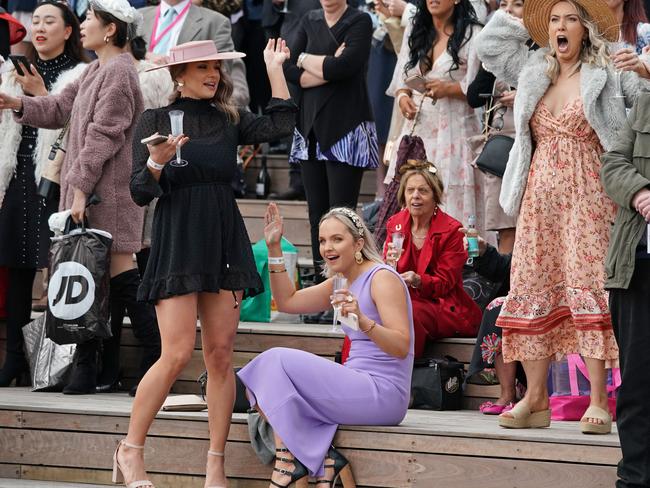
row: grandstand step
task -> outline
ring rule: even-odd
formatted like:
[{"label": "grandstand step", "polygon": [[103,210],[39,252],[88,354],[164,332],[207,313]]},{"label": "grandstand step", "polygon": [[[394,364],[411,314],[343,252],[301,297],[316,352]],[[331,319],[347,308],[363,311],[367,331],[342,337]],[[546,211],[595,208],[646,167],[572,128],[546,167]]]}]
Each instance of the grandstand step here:
[{"label": "grandstand step", "polygon": [[[577,422],[553,422],[549,429],[510,430],[498,427],[496,418],[465,411],[410,411],[400,426],[340,426],[333,443],[349,458],[359,487],[422,487],[453,486],[457,488],[547,487],[562,488],[611,488],[616,478],[616,465],[620,457],[620,446],[617,434],[601,436],[583,436]],[[109,484],[113,448],[126,432],[132,400],[126,394],[108,394],[70,397],[55,393],[32,393],[24,388],[0,389],[0,476],[74,483]],[[157,487],[202,487],[208,436],[207,413],[161,412],[152,426],[145,453],[150,474]],[[226,470],[231,488],[268,486],[270,467],[261,465],[250,446],[245,414],[234,414],[226,450]]]},{"label": "grandstand step", "polygon": [[[341,349],[344,337],[342,332],[333,332],[331,325],[281,322],[259,323],[240,322],[236,338],[232,364],[236,368],[244,366],[260,353],[274,347],[286,347],[300,349],[333,360]],[[132,331],[129,318],[125,316],[121,350],[122,380],[123,388],[128,389],[133,385],[137,376],[140,353],[139,344]],[[172,388],[172,393],[199,393],[200,389],[196,379],[205,370],[201,348],[200,323],[197,322],[195,346],[190,362]],[[452,356],[465,364],[469,363],[476,339],[466,338],[450,338],[440,340],[432,344],[430,350],[434,357]],[[482,402],[499,397],[499,385],[485,385],[469,384],[465,387],[463,408],[475,411]],[[0,321],[0,362],[4,355],[5,329],[4,323]],[[34,312],[31,317],[36,318],[39,314]]]},{"label": "grandstand step", "polygon": [[61,482],[52,480],[46,481],[11,479],[2,478],[4,479],[0,479],[0,488],[104,488],[105,485],[90,484],[84,483],[75,483]]}]

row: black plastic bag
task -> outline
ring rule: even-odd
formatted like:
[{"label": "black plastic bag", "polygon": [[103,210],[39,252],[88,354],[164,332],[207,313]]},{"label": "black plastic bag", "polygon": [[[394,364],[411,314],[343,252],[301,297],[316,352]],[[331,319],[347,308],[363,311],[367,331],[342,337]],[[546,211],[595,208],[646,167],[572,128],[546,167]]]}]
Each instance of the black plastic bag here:
[{"label": "black plastic bag", "polygon": [[83,343],[93,338],[111,338],[109,318],[110,254],[112,238],[108,232],[83,227],[59,237],[54,238],[49,253],[49,273],[48,302],[46,326],[47,337],[58,344]]},{"label": "black plastic bag", "polygon": [[411,399],[409,408],[435,410],[458,410],[462,409],[463,392],[462,387],[464,379],[464,365],[451,356],[447,356],[443,359],[427,358],[415,359],[411,385]]}]

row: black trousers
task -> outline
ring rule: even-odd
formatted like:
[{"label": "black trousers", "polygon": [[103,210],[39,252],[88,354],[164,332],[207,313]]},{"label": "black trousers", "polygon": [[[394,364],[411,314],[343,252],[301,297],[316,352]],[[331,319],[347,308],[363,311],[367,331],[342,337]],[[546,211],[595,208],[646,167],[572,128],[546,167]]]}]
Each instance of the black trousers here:
[{"label": "black trousers", "polygon": [[[310,224],[312,253],[315,262],[322,261],[319,249],[319,220],[330,208],[344,206],[356,210],[364,169],[339,162],[323,161],[315,160],[315,157],[311,160],[301,162],[302,178],[305,189]],[[310,143],[310,148],[315,147],[315,143]]]},{"label": "black trousers", "polygon": [[620,350],[620,365],[622,382],[617,399],[617,424],[623,457],[618,466],[618,475],[617,488],[650,488],[650,353],[650,275],[650,260],[636,260],[634,273],[628,289],[610,289],[610,306],[615,336]]},{"label": "black trousers", "polygon": [[6,360],[7,364],[11,363],[15,364],[26,364],[23,346],[24,342],[22,331],[22,327],[30,322],[32,299],[32,287],[36,272],[36,269],[26,268],[9,268],[8,273],[8,287],[6,297],[6,327],[7,325]]}]

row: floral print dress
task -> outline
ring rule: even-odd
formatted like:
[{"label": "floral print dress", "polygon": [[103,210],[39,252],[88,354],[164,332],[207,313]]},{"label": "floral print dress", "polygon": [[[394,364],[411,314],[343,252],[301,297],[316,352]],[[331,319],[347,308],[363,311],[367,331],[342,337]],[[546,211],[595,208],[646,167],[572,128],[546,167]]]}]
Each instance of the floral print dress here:
[{"label": "floral print dress", "polygon": [[[418,117],[414,120],[404,119],[400,133],[394,144],[385,183],[389,183],[394,178],[398,146],[402,137],[411,133],[422,138],[424,143],[428,160],[435,164],[445,187],[442,205],[442,210],[461,223],[467,223],[470,215],[477,215],[477,228],[481,231],[484,227],[482,184],[480,171],[471,164],[475,156],[467,142],[469,138],[481,133],[480,120],[475,110],[468,105],[466,100],[444,98],[437,100],[434,105],[431,98],[424,98],[413,90],[413,100],[416,106],[421,106]],[[448,51],[444,51],[436,60],[431,70],[424,74],[418,65],[405,73],[404,69],[408,61],[410,51],[408,43],[412,27],[411,22],[405,32],[392,82],[387,91],[388,95],[395,96],[397,90],[407,88],[404,80],[415,74],[423,76],[427,81],[438,79],[459,82],[462,90],[465,94],[469,85],[475,78],[480,67],[480,61],[475,52],[474,42],[480,29],[478,26],[472,27],[471,36],[459,50],[460,67],[450,72],[454,61]]]},{"label": "floral print dress", "polygon": [[608,305],[608,295],[604,288],[605,275],[604,262],[609,240],[610,223],[615,219],[616,206],[605,193],[599,177],[601,147],[598,137],[585,118],[581,98],[566,105],[556,118],[541,101],[537,107],[530,122],[533,138],[536,144],[518,222],[511,272],[511,288],[497,322],[503,329],[503,361],[535,360],[572,353],[579,353],[586,357],[605,360],[612,366],[618,359],[618,350],[613,333]]}]

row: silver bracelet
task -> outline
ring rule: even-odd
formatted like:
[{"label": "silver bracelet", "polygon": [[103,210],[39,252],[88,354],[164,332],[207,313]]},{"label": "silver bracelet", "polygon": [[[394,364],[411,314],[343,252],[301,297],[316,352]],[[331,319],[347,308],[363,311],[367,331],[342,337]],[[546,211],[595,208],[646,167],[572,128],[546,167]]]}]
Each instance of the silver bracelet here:
[{"label": "silver bracelet", "polygon": [[300,54],[297,60],[296,64],[298,68],[303,69],[303,64],[305,60],[308,55],[309,54],[304,52]]},{"label": "silver bracelet", "polygon": [[285,264],[285,260],[284,257],[273,257],[269,256],[268,259],[269,266],[270,265],[280,265]]},{"label": "silver bracelet", "polygon": [[155,162],[149,157],[147,161],[147,166],[153,169],[158,171],[162,171],[164,169],[165,165],[159,164]]}]

